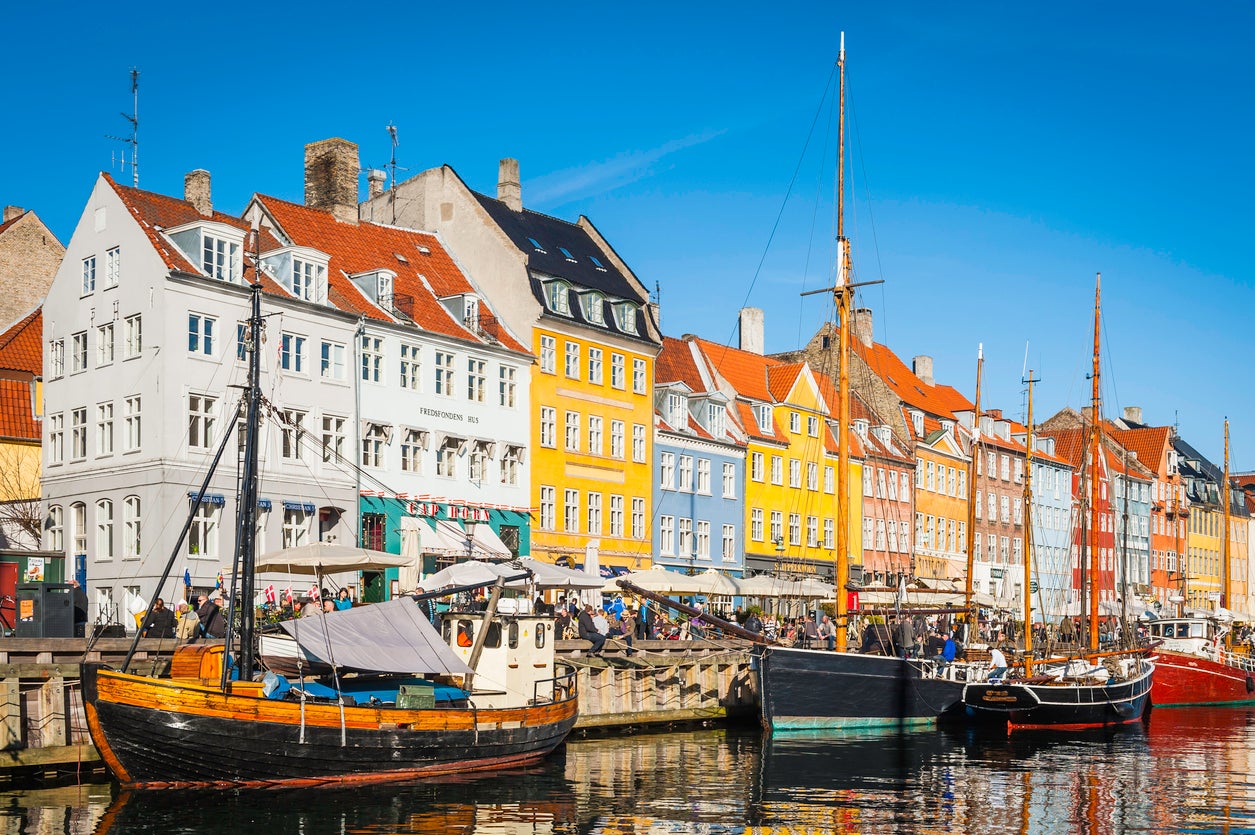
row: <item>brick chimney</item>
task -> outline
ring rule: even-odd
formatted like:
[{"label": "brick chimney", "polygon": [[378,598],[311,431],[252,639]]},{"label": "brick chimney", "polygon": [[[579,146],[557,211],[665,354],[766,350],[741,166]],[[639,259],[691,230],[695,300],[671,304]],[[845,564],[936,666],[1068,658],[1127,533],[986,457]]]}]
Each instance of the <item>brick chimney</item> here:
[{"label": "brick chimney", "polygon": [[22,215],[25,211],[21,206],[7,205],[3,209],[3,221],[0,221],[6,223]]},{"label": "brick chimney", "polygon": [[305,145],[305,205],[311,208],[331,212],[336,219],[344,222],[356,224],[358,220],[358,207],[360,163],[358,157],[358,146],[354,143],[338,138],[333,138]]},{"label": "brick chimney", "polygon": [[1143,411],[1141,406],[1128,406],[1123,408],[1123,417],[1126,422],[1141,424],[1143,423]]},{"label": "brick chimney", "polygon": [[761,355],[764,350],[764,311],[759,308],[747,307],[741,309],[739,313],[739,346],[741,350]]},{"label": "brick chimney", "polygon": [[186,174],[184,184],[184,200],[192,205],[202,217],[211,217],[213,213],[211,194],[211,173],[203,169],[197,169]]},{"label": "brick chimney", "polygon": [[926,384],[931,386],[935,384],[933,365],[933,357],[926,355],[920,355],[913,358],[912,365],[913,373],[922,381]]},{"label": "brick chimney", "polygon": [[853,325],[852,336],[864,345],[870,347],[873,343],[873,316],[871,308],[858,308],[853,311]]},{"label": "brick chimney", "polygon": [[511,158],[500,159],[497,192],[498,200],[517,213],[522,211],[521,190],[518,160]]}]

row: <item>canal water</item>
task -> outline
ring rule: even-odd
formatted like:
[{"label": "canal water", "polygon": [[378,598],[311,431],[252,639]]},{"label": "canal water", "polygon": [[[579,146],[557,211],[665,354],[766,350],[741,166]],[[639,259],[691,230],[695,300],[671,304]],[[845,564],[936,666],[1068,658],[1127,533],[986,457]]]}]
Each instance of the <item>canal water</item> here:
[{"label": "canal water", "polygon": [[0,794],[0,833],[267,833],[337,833],[456,833],[460,835],[535,835],[589,833],[609,835],[819,833],[1255,833],[1255,709],[1154,710],[1148,724],[1110,733],[997,733],[965,729],[869,735],[763,735],[752,727],[572,740],[546,763],[529,769],[421,783],[363,788],[233,792],[175,791],[120,795],[105,784]]}]

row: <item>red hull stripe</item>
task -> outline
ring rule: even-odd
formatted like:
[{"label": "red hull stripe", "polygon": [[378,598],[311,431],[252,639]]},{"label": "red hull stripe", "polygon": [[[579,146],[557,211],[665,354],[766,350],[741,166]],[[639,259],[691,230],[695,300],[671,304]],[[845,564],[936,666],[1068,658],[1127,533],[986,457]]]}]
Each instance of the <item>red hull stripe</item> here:
[{"label": "red hull stripe", "polygon": [[1026,724],[1008,723],[1009,730],[1089,730],[1135,723],[1142,721],[1141,715],[1126,720],[1091,723],[1063,724]]},{"label": "red hull stripe", "polygon": [[1255,674],[1196,656],[1161,651],[1157,660],[1151,693],[1153,704],[1160,707],[1175,705],[1215,705],[1255,703],[1255,691],[1248,689],[1247,678]]}]

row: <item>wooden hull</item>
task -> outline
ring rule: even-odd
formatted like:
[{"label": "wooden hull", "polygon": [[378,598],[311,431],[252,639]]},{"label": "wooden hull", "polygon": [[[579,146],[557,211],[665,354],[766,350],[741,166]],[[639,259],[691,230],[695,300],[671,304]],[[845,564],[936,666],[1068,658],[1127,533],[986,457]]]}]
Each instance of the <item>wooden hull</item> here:
[{"label": "wooden hull", "polygon": [[103,759],[121,784],[128,787],[237,786],[307,785],[337,782],[380,782],[523,765],[540,759],[561,743],[576,721],[577,703],[574,693],[559,701],[509,709],[406,709],[305,703],[267,699],[258,695],[224,694],[212,685],[189,680],[156,679],[120,673],[96,664],[82,665],[83,698],[89,729]]},{"label": "wooden hull", "polygon": [[864,729],[932,724],[944,713],[961,705],[963,683],[927,675],[928,662],[874,655],[769,647],[758,656],[763,726],[770,730]]},{"label": "wooden hull", "polygon": [[1008,723],[1010,729],[1033,729],[1037,728],[1074,729],[1102,728],[1141,721],[1150,705],[1153,665],[1146,663],[1139,677],[1109,685],[1055,685],[1020,682],[968,684],[964,690],[963,701],[970,717]]},{"label": "wooden hull", "polygon": [[[1255,673],[1250,669],[1218,662],[1207,658],[1189,654],[1159,650],[1156,659],[1156,670],[1151,691],[1152,701],[1156,707],[1207,705],[1242,705],[1255,704]],[[1248,665],[1252,664],[1252,658],[1237,657]]]}]

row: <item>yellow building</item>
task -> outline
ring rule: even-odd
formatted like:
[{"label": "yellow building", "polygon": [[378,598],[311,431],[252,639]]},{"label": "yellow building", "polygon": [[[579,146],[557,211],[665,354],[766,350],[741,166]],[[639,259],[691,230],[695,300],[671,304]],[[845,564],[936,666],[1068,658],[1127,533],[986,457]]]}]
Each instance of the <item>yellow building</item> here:
[{"label": "yellow building", "polygon": [[40,509],[41,426],[39,420],[42,402],[39,380],[42,374],[42,314],[37,309],[12,325],[0,335],[0,548],[31,550],[39,547],[44,524]]},{"label": "yellow building", "polygon": [[[751,351],[727,347],[698,339],[694,340],[716,378],[716,383],[735,403],[735,414],[747,437],[745,489],[745,569],[793,575],[816,574],[830,579],[833,575],[840,507],[837,485],[838,452],[834,430],[835,395],[803,362],[788,363]],[[861,565],[862,471],[860,447],[851,443],[850,503],[846,509],[851,565]]]},{"label": "yellow building", "polygon": [[1221,590],[1223,513],[1216,505],[1198,503],[1190,506],[1186,556],[1188,579],[1185,604],[1188,608],[1205,610],[1218,608]]}]

